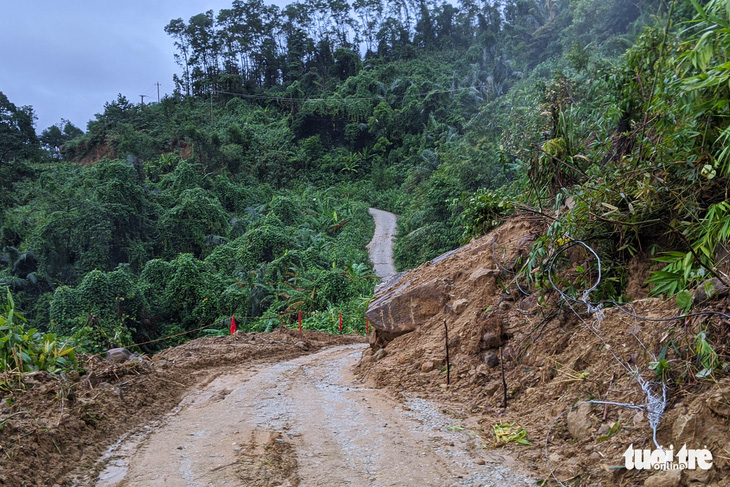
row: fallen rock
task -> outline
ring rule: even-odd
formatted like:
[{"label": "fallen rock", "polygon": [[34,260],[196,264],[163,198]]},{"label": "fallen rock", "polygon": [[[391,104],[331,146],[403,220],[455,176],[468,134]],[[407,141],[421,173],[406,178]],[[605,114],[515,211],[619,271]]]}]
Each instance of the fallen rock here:
[{"label": "fallen rock", "polygon": [[710,397],[706,401],[707,406],[716,414],[724,418],[730,418],[730,398],[726,397],[722,392],[717,392]]},{"label": "fallen rock", "polygon": [[462,314],[463,312],[466,308],[469,302],[467,299],[458,299],[451,304],[451,308],[454,313],[458,315]]},{"label": "fallen rock", "polygon": [[123,363],[127,361],[131,358],[132,354],[128,349],[124,348],[114,348],[107,351],[107,355],[106,360],[108,363],[115,364]]},{"label": "fallen rock", "polygon": [[490,331],[483,334],[480,345],[482,349],[495,349],[499,348],[502,344],[502,340],[499,332]]},{"label": "fallen rock", "polygon": [[682,470],[665,470],[657,473],[647,478],[644,483],[644,487],[676,487],[681,485]]},{"label": "fallen rock", "polygon": [[435,364],[431,361],[426,361],[428,362],[424,362],[421,366],[421,372],[426,373],[430,372],[435,369]]},{"label": "fallen rock", "polygon": [[372,357],[374,354],[373,350],[371,348],[367,348],[362,352],[361,356],[361,360],[370,357]]},{"label": "fallen rock", "polygon": [[482,291],[485,295],[490,295],[497,291],[497,279],[501,272],[497,269],[481,268],[472,272],[468,279],[468,280],[473,286],[483,288]]},{"label": "fallen rock", "polygon": [[383,348],[381,348],[381,349],[374,353],[373,358],[376,361],[378,361],[385,357],[387,354],[386,350]]},{"label": "fallen rock", "polygon": [[28,372],[23,374],[22,379],[24,384],[29,387],[35,387],[41,384],[46,383],[54,379],[52,375],[48,371],[34,371]]},{"label": "fallen rock", "polygon": [[701,283],[693,292],[694,304],[700,304],[707,301],[715,300],[728,295],[730,288],[716,278],[712,278]]},{"label": "fallen rock", "polygon": [[415,330],[431,317],[442,311],[448,299],[448,287],[444,280],[437,279],[421,284],[417,284],[401,278],[396,285],[384,290],[380,295],[376,294],[367,311],[366,315],[377,332],[377,337],[387,342],[396,337]]},{"label": "fallen rock", "polygon": [[493,396],[502,386],[501,382],[497,380],[494,380],[490,382],[484,387],[484,392],[489,396]]},{"label": "fallen rock", "polygon": [[591,408],[590,404],[584,403],[568,413],[566,418],[567,428],[571,436],[577,440],[585,439],[590,433],[593,426],[593,422],[591,416]]},{"label": "fallen rock", "polygon": [[697,430],[697,419],[694,414],[682,414],[677,417],[672,426],[672,437],[675,444],[682,444],[683,441],[693,438]]},{"label": "fallen rock", "polygon": [[644,417],[644,413],[642,411],[638,411],[633,415],[632,420],[632,425],[635,427],[639,427],[643,424],[645,419]]},{"label": "fallen rock", "polygon": [[490,351],[485,353],[483,359],[484,361],[488,366],[493,368],[499,365],[499,359],[496,353],[491,351]]},{"label": "fallen rock", "polygon": [[714,467],[708,470],[698,469],[700,468],[692,470],[688,469],[683,470],[682,478],[684,485],[697,486],[705,486],[710,484],[714,479],[714,475],[715,471]]}]

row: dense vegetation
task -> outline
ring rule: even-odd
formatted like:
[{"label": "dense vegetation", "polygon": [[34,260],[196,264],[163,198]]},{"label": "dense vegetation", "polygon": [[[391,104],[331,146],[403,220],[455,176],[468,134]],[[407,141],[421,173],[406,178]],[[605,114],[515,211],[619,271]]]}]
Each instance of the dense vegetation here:
[{"label": "dense vegetation", "polygon": [[374,284],[364,247],[373,231],[368,205],[402,214],[395,256],[401,269],[415,266],[488,229],[517,207],[544,214],[554,222],[523,262],[527,278],[540,285],[547,278],[539,271],[550,251],[566,239],[584,239],[602,253],[607,276],[599,290],[603,297],[622,299],[626,263],[637,254],[651,252],[667,266],[652,276],[655,292],[678,293],[709,275],[724,276],[719,265],[730,230],[730,206],[724,201],[730,172],[727,52],[730,30],[725,2],[634,0],[514,0],[452,3],[363,0],[304,1],[279,9],[256,0],[234,0],[230,9],[173,20],[164,28],[175,44],[180,68],[176,93],[153,105],[133,104],[120,95],[89,123],[85,134],[65,120],[35,136],[32,107],[17,107],[0,95],[0,282],[11,288],[21,312],[38,329],[69,337],[86,350],[144,341],[204,328],[219,329],[225,318],[239,315],[248,330],[295,323],[297,311],[305,311],[306,326],[332,330],[340,312],[349,331],[362,329],[363,311]]}]

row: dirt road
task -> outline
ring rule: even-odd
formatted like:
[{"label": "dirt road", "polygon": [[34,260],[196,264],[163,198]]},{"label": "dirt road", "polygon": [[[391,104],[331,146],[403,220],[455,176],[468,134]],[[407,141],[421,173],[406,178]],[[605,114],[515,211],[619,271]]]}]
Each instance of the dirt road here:
[{"label": "dirt road", "polygon": [[498,452],[489,452],[479,447],[484,441],[472,432],[459,427],[458,421],[442,414],[436,405],[422,399],[412,399],[402,405],[378,390],[368,388],[357,382],[351,372],[365,345],[357,344],[330,348],[315,354],[219,377],[203,388],[188,395],[176,410],[161,421],[115,445],[104,457],[106,467],[94,485],[101,487],[123,487],[161,485],[174,487],[303,485],[308,486],[441,486],[530,485],[527,478],[515,473],[511,459]]},{"label": "dirt road", "polygon": [[374,235],[371,241],[367,246],[376,276],[383,278],[395,274],[396,270],[393,257],[393,240],[395,235],[397,223],[397,218],[395,214],[386,211],[370,208],[369,211],[373,217],[375,222],[375,228]]}]

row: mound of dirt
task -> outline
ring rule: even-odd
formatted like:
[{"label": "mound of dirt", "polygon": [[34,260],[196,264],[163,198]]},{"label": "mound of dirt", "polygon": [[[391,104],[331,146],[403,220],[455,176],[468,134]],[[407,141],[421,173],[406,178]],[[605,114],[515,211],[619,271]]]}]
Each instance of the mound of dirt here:
[{"label": "mound of dirt", "polygon": [[12,377],[6,374],[0,382],[7,385],[0,392],[0,485],[15,486],[29,486],[74,485],[70,475],[77,468],[94,469],[98,458],[120,435],[174,410],[186,389],[208,383],[220,375],[239,367],[289,359],[330,346],[364,341],[360,336],[336,336],[310,331],[299,332],[279,328],[271,334],[237,334],[232,336],[201,338],[164,351],[150,358],[139,356],[121,364],[110,364],[98,357],[87,357],[86,372],[81,378],[76,374],[62,374],[57,377],[44,372],[34,372]]},{"label": "mound of dirt", "polygon": [[[487,235],[398,277],[379,287],[367,313],[375,329],[359,366],[359,373],[366,382],[406,395],[434,398],[447,405],[450,414],[481,437],[493,439],[493,446],[511,449],[549,486],[558,480],[567,485],[730,485],[730,448],[726,447],[730,422],[730,381],[722,370],[702,380],[696,378],[697,335],[703,330],[714,337],[720,362],[728,359],[728,321],[700,316],[678,321],[655,322],[636,319],[615,307],[588,314],[585,305],[563,301],[555,291],[526,296],[515,282],[513,265],[545,228],[542,222],[528,216],[515,217]],[[713,456],[713,468],[660,472],[625,468],[624,453],[630,445],[637,449],[655,450],[646,410],[586,402],[592,400],[645,406],[648,401],[633,371],[654,385],[649,388],[661,401],[662,389],[651,366],[659,355],[667,359],[667,405],[658,427],[658,442],[665,447],[709,449]],[[642,317],[658,319],[680,315],[673,301],[648,298],[635,300],[625,308]],[[712,303],[713,310],[727,310],[726,300]],[[645,274],[647,265],[631,265]],[[643,295],[630,277],[635,295]]]}]

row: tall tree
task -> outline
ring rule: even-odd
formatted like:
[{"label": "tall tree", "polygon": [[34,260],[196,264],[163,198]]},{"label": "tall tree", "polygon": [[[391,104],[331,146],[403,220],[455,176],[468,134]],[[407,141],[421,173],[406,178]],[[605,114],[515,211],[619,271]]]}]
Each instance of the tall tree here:
[{"label": "tall tree", "polygon": [[188,36],[187,27],[185,23],[181,18],[171,20],[164,29],[166,33],[175,39],[174,44],[178,51],[174,54],[174,58],[177,63],[184,71],[182,80],[175,76],[176,84],[185,89],[187,95],[191,95],[190,76],[190,63],[189,59],[191,51],[190,40]]},{"label": "tall tree", "polygon": [[34,129],[35,116],[31,106],[16,107],[7,97],[4,93],[0,92],[0,162],[18,158],[30,158],[38,154],[39,142]]}]

